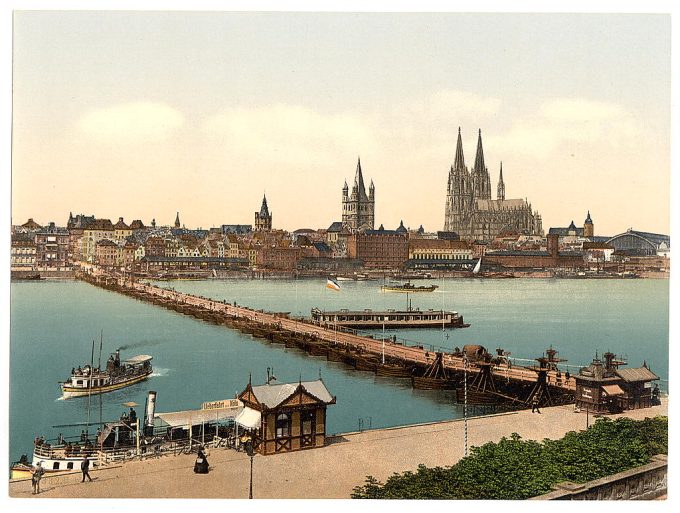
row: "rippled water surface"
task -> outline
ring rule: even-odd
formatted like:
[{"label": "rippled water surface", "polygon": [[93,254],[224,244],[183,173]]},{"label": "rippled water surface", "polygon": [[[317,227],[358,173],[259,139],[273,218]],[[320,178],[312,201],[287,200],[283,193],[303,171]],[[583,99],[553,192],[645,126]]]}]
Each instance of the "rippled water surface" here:
[{"label": "rippled water surface", "polygon": [[[122,355],[153,354],[155,373],[149,381],[118,391],[92,398],[89,410],[91,420],[114,420],[125,408],[122,403],[133,400],[143,406],[147,390],[158,391],[157,409],[162,412],[198,408],[203,401],[231,398],[246,386],[251,372],[255,385],[264,382],[267,367],[272,367],[280,383],[314,379],[321,375],[331,392],[337,396],[337,405],[329,407],[328,428],[329,433],[357,430],[360,420],[364,426],[381,427],[461,417],[462,410],[454,404],[450,393],[414,391],[407,382],[381,378],[277,345],[271,345],[229,329],[213,325],[77,281],[12,282],[11,287],[10,456],[13,461],[31,450],[33,437],[79,432],[80,427],[54,427],[88,420],[88,398],[61,400],[57,382],[66,379],[72,367],[90,362],[92,340],[96,340],[95,363],[98,357],[99,337],[103,331],[104,360],[116,347],[131,346]],[[413,308],[457,310],[472,327],[459,330],[404,330],[393,333],[410,341],[451,348],[469,343],[479,343],[491,350],[501,346],[517,358],[537,358],[551,343],[573,365],[587,364],[596,353],[609,350],[626,356],[633,367],[645,362],[666,381],[668,377],[668,280],[470,280],[432,280],[440,287],[433,293],[411,294]],[[323,279],[310,280],[222,280],[161,282],[162,286],[257,308],[307,316],[313,306],[324,309],[405,308],[406,295],[380,292],[380,282],[341,282],[341,292],[327,290]]]}]

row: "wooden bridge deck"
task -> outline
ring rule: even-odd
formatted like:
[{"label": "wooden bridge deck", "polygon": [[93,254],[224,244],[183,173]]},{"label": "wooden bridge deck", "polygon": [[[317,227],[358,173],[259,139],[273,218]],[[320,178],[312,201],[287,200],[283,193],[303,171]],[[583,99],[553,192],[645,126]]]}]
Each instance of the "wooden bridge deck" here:
[{"label": "wooden bridge deck", "polygon": [[[325,326],[280,316],[273,313],[258,311],[242,306],[237,306],[207,298],[165,289],[121,277],[114,277],[96,268],[93,274],[115,282],[120,287],[134,290],[155,296],[177,304],[199,307],[211,311],[245,319],[266,326],[276,325],[282,330],[297,334],[313,335],[319,340],[346,347],[359,348],[364,352],[379,356],[384,353],[386,359],[396,359],[408,364],[428,365],[434,361],[435,353],[424,348],[402,345],[386,340],[382,341],[336,329],[332,326]],[[496,377],[515,382],[532,383],[537,382],[537,373],[530,368],[514,365],[493,365],[492,372]],[[547,384],[568,391],[575,391],[575,381],[573,377],[568,380],[564,379],[564,374],[559,375],[556,371],[552,370],[547,372]],[[465,368],[464,358],[445,353],[443,357],[444,367],[452,371],[463,372]],[[473,365],[468,365],[468,372],[476,374],[480,370]]]}]

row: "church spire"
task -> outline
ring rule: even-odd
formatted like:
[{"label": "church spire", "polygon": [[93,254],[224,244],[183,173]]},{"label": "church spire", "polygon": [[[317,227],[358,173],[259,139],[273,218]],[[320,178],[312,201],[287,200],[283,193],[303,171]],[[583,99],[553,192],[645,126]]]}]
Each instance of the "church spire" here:
[{"label": "church spire", "polygon": [[362,171],[361,166],[360,157],[358,157],[358,161],[356,170],[355,179],[355,184],[357,185],[359,198],[363,200],[367,199],[365,188]]},{"label": "church spire", "polygon": [[484,173],[486,169],[484,161],[484,157],[483,150],[481,134],[481,129],[479,129],[478,140],[475,161],[474,168],[477,173]]},{"label": "church spire", "polygon": [[499,180],[497,188],[497,199],[500,200],[505,200],[505,187],[503,177],[503,173],[502,162],[501,160],[500,167],[500,173]]},{"label": "church spire", "polygon": [[174,225],[175,228],[180,228],[180,225],[179,214],[177,211],[176,219]]},{"label": "church spire", "polygon": [[266,198],[266,194],[267,193],[263,194],[263,198],[260,211],[260,216],[269,216],[269,214],[267,202]]},{"label": "church spire", "polygon": [[453,165],[454,170],[464,170],[465,166],[463,150],[461,134],[461,130],[459,126],[458,131],[457,143],[455,156],[454,167]]}]

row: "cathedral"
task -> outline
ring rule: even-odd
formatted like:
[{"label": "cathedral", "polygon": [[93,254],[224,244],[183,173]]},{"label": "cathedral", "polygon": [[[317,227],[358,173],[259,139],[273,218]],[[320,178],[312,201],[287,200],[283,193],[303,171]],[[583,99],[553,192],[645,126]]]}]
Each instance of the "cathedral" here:
[{"label": "cathedral", "polygon": [[490,240],[505,231],[513,231],[529,235],[543,235],[541,218],[537,211],[533,211],[530,203],[523,199],[506,199],[502,163],[497,188],[497,199],[491,199],[491,184],[488,169],[485,165],[480,129],[479,133],[475,161],[471,172],[465,165],[460,128],[459,129],[454,163],[450,170],[448,178],[444,231],[458,233],[461,239],[474,240]]},{"label": "cathedral", "polygon": [[359,231],[374,230],[375,209],[375,187],[372,180],[369,187],[369,191],[368,195],[366,194],[360,160],[358,160],[354,181],[351,194],[349,192],[349,188],[346,180],[342,190],[342,227],[353,233]]}]

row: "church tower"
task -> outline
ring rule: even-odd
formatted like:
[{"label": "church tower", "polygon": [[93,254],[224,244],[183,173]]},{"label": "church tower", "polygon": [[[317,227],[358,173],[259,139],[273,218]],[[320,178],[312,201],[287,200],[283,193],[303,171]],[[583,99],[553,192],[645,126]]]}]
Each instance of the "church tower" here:
[{"label": "church tower", "polygon": [[499,180],[497,188],[497,199],[503,201],[505,200],[505,187],[503,177],[503,173],[502,162],[501,160],[500,167],[500,173]]},{"label": "church tower", "polygon": [[346,180],[343,187],[342,194],[342,226],[351,232],[355,232],[361,230],[374,229],[375,213],[375,186],[372,179],[369,188],[369,194],[366,193],[360,159],[359,157],[358,161],[353,186],[350,194]]},{"label": "church tower", "polygon": [[261,208],[259,212],[255,212],[255,231],[271,231],[272,227],[272,213],[269,212],[266,198],[266,194],[265,194],[262,201]]},{"label": "church tower", "polygon": [[176,228],[180,228],[181,224],[180,225],[179,213],[177,212],[176,218],[174,223],[174,227]]},{"label": "church tower", "polygon": [[586,238],[592,238],[594,235],[594,225],[591,218],[590,213],[588,210],[586,221],[585,219],[584,223],[583,232],[583,236]]},{"label": "church tower", "polygon": [[466,221],[468,214],[472,207],[472,182],[470,174],[465,164],[461,133],[459,126],[454,162],[450,169],[447,187],[447,197],[445,211],[445,222],[444,231],[451,231],[458,232]]}]

